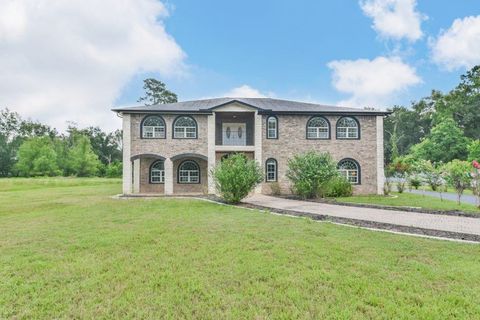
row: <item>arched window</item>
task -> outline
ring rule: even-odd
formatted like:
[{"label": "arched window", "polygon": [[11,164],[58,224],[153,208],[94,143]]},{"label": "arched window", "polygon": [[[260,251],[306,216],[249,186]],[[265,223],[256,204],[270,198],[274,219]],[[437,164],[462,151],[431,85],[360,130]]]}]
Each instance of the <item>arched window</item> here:
[{"label": "arched window", "polygon": [[195,120],[191,117],[189,116],[180,116],[175,119],[173,126],[174,128],[174,138],[197,138],[197,124]]},{"label": "arched window", "polygon": [[142,136],[142,138],[165,138],[166,134],[166,128],[165,123],[162,117],[158,116],[148,116],[143,119],[141,126]]},{"label": "arched window", "polygon": [[200,183],[200,170],[198,165],[195,161],[191,160],[188,160],[181,163],[178,169],[178,183],[188,184],[199,183]]},{"label": "arched window", "polygon": [[269,116],[267,119],[267,139],[277,139],[278,137],[278,119],[274,116]]},{"label": "arched window", "polygon": [[317,116],[310,118],[310,119],[307,123],[307,139],[329,139],[330,137],[330,126],[328,121],[324,118],[319,116]]},{"label": "arched window", "polygon": [[165,177],[164,165],[164,161],[162,160],[158,160],[153,163],[150,168],[150,183],[164,183]]},{"label": "arched window", "polygon": [[270,158],[266,160],[266,181],[269,182],[273,182],[277,181],[277,162],[275,159],[271,158]]},{"label": "arched window", "polygon": [[336,131],[336,135],[337,139],[358,139],[359,137],[359,125],[356,119],[352,117],[341,117],[337,122]]},{"label": "arched window", "polygon": [[360,184],[360,167],[357,161],[356,161],[352,159],[342,159],[338,164],[338,170],[350,183],[355,184]]}]

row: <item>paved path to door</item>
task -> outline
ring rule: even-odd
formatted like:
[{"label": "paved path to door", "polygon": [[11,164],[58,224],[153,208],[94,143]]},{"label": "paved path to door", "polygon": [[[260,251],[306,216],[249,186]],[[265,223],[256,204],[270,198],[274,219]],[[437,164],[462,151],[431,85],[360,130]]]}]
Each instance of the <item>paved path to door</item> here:
[{"label": "paved path to door", "polygon": [[430,214],[411,212],[377,209],[345,206],[328,204],[297,200],[286,199],[263,195],[256,194],[244,200],[243,202],[273,209],[288,210],[306,213],[315,214],[348,219],[368,221],[393,225],[451,232],[480,236],[480,218],[461,217],[435,214]]}]

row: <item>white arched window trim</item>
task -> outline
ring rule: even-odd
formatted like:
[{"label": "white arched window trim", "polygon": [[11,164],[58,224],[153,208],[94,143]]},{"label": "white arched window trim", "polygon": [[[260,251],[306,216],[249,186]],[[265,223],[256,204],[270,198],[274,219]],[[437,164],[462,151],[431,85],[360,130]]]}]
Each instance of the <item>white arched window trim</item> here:
[{"label": "white arched window trim", "polygon": [[160,117],[158,116],[147,116],[142,122],[142,138],[165,138],[166,135],[165,124],[164,120]]},{"label": "white arched window trim", "polygon": [[356,119],[351,117],[344,117],[340,119],[339,119],[337,123],[336,136],[341,139],[358,139],[359,137],[359,127],[358,123]]},{"label": "white arched window trim", "polygon": [[157,183],[164,183],[165,179],[164,162],[163,160],[156,160],[152,165],[150,169],[150,183],[156,184]]},{"label": "white arched window trim", "polygon": [[185,184],[189,184],[200,183],[200,171],[199,166],[195,161],[191,160],[188,160],[181,163],[178,170],[178,183]]},{"label": "white arched window trim", "polygon": [[195,120],[191,117],[189,116],[180,116],[175,120],[173,125],[174,129],[174,138],[197,138],[197,124]]},{"label": "white arched window trim", "polygon": [[307,138],[310,139],[329,139],[330,137],[330,126],[328,122],[325,118],[319,116],[315,116],[310,119],[307,124]]},{"label": "white arched window trim", "polygon": [[275,159],[271,158],[268,158],[266,162],[266,181],[269,182],[273,182],[277,181],[277,162]]},{"label": "white arched window trim", "polygon": [[277,139],[278,137],[278,120],[277,118],[273,116],[269,116],[267,119],[267,139]]},{"label": "white arched window trim", "polygon": [[342,159],[338,164],[338,169],[339,173],[343,175],[350,183],[355,184],[359,184],[360,182],[360,169],[359,165],[355,160],[351,159]]}]

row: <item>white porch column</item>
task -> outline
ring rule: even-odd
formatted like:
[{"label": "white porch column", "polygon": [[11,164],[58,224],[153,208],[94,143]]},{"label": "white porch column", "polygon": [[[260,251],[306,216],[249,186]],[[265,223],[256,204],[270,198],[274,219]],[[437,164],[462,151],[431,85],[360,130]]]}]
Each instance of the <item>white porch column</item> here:
[{"label": "white porch column", "polygon": [[384,179],[385,181],[384,172],[384,147],[383,124],[383,116],[376,116],[376,128],[377,156],[376,154],[377,162],[377,194],[382,195],[384,192]]},{"label": "white porch column", "polygon": [[[254,147],[255,152],[254,154],[255,160],[259,165],[263,167],[262,143],[262,115],[258,115],[258,111],[255,111],[254,140],[255,149]],[[260,183],[255,189],[255,193],[261,193],[262,191],[262,187]]]},{"label": "white porch column", "polygon": [[131,157],[131,118],[130,114],[123,114],[123,122],[122,126],[123,132],[123,147],[122,145],[123,153],[123,173],[122,171],[123,177],[123,194],[132,194],[132,163],[130,159]]},{"label": "white porch column", "polygon": [[165,177],[164,184],[164,191],[165,195],[172,195],[173,193],[173,178],[174,180],[173,164],[172,160],[170,158],[166,158],[164,162]]},{"label": "white porch column", "polygon": [[140,193],[140,159],[137,159],[133,161],[133,193]]},{"label": "white porch column", "polygon": [[207,150],[208,162],[207,170],[208,170],[207,176],[208,186],[208,194],[215,194],[216,191],[215,184],[213,177],[210,173],[215,166],[216,162],[215,142],[216,138],[215,132],[216,128],[216,116],[214,111],[213,114],[208,116],[207,130],[208,144]]}]

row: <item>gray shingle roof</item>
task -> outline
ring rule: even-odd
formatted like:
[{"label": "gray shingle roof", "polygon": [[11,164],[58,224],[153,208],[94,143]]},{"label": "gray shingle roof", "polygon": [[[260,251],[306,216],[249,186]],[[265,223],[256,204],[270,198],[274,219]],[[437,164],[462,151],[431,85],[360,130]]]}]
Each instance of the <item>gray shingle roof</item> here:
[{"label": "gray shingle roof", "polygon": [[237,102],[258,109],[259,113],[289,113],[293,114],[312,113],[324,113],[361,114],[384,115],[390,113],[384,111],[342,107],[317,104],[269,98],[215,98],[208,99],[188,101],[166,104],[161,104],[146,106],[121,107],[112,109],[112,111],[125,113],[150,112],[172,112],[209,113],[216,108],[233,102]]}]

